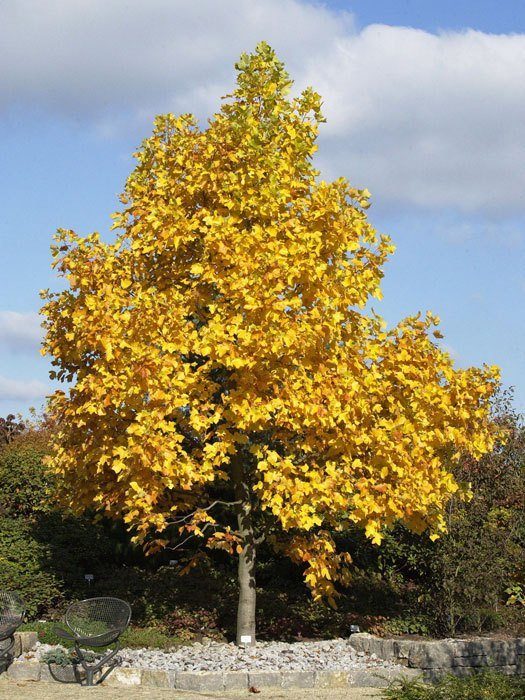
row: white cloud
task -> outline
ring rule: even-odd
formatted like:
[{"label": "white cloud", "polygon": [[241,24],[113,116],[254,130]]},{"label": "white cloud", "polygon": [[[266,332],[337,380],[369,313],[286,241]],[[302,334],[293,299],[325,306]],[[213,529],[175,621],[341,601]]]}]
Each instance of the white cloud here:
[{"label": "white cloud", "polygon": [[233,64],[242,51],[251,51],[260,40],[269,40],[292,66],[299,67],[310,50],[317,55],[333,39],[352,27],[349,15],[335,15],[328,10],[292,0],[202,0],[190,3],[185,0],[74,0],[18,0],[0,5],[0,65],[10,67],[0,76],[0,104],[36,103],[49,109],[78,118],[97,116],[102,117],[129,109],[137,114],[163,111],[168,109],[206,113],[215,107],[217,99],[231,87]]},{"label": "white cloud", "polygon": [[350,16],[296,0],[201,0],[191,3],[180,0],[75,0],[21,0],[0,3],[0,108],[26,104],[94,124],[106,135],[140,120],[149,123],[153,114],[164,111],[191,111],[203,116],[216,108],[219,96],[233,86],[233,64],[241,51],[250,50],[263,38],[274,46],[300,87],[309,83],[323,95],[328,123],[323,129],[320,165],[328,176],[346,175],[358,186],[368,186],[377,201],[392,207],[452,207],[468,212],[478,210],[498,217],[525,212],[525,35],[490,35],[472,30],[438,35],[410,28],[373,25],[357,32]]},{"label": "white cloud", "polygon": [[525,35],[489,35],[474,31],[436,35],[414,29],[374,25],[335,44],[322,67],[310,66],[308,78],[325,97],[327,124],[325,142],[328,152],[325,162],[332,175],[347,169],[357,185],[366,186],[378,195],[405,206],[439,207],[452,206],[464,211],[483,211],[502,216],[524,211],[525,163],[525,132],[522,127],[525,120]]},{"label": "white cloud", "polygon": [[13,380],[0,376],[0,401],[32,401],[38,399],[43,399],[45,395],[50,393],[50,388],[45,384],[37,380],[24,381],[20,380]]},{"label": "white cloud", "polygon": [[5,349],[15,352],[36,352],[42,340],[43,334],[43,330],[40,325],[42,320],[37,313],[22,313],[11,311],[0,311],[0,349]]}]

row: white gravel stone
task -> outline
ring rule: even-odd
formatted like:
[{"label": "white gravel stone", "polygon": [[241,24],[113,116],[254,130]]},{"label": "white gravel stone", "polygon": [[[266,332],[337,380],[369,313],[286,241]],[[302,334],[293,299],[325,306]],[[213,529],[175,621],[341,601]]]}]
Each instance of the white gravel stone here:
[{"label": "white gravel stone", "polygon": [[[354,650],[347,639],[335,639],[333,640],[289,643],[279,642],[259,642],[253,647],[240,647],[234,644],[207,642],[177,647],[169,651],[150,649],[123,649],[118,653],[122,658],[122,667],[184,672],[196,672],[315,671],[344,671],[374,669],[395,669],[395,665],[384,661],[375,656]],[[40,659],[44,653],[56,647],[38,643],[34,652],[34,658]]]}]

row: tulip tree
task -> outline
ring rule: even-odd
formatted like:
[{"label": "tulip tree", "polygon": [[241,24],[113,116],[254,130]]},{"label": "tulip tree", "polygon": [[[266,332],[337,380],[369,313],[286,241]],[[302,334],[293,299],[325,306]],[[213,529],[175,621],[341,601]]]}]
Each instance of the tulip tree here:
[{"label": "tulip tree", "polygon": [[84,237],[59,229],[53,251],[56,268],[67,284],[64,292],[43,292],[47,334],[43,350],[53,357],[52,377],[68,384],[50,398],[49,410],[58,422],[52,460],[76,509],[90,507],[124,520],[140,542],[159,548],[196,536],[209,548],[220,548],[238,556],[239,586],[238,641],[255,641],[255,546],[264,538],[301,565],[314,598],[335,599],[338,585],[348,583],[349,555],[336,549],[332,534],[355,522],[378,544],[383,530],[397,520],[437,537],[445,529],[442,513],[449,497],[461,488],[452,477],[450,454],[479,457],[491,449],[496,435],[487,414],[498,379],[497,367],[458,369],[436,342],[438,317],[414,315],[390,330],[375,312],[365,312],[371,297],[379,298],[383,264],[394,248],[388,236],[378,235],[365,216],[370,193],[353,188],[344,178],[321,182],[312,162],[321,115],[320,98],[311,88],[292,98],[290,79],[268,44],[239,60],[237,86],[203,130],[191,115],[157,117],[152,134],[135,155],[138,162],[124,189],[121,211],[115,215],[116,242],[103,242],[97,233]]}]

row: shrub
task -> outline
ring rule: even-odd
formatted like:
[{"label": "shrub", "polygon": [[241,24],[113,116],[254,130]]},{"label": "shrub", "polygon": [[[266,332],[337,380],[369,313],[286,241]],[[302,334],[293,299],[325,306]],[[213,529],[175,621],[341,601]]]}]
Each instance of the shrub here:
[{"label": "shrub", "polygon": [[62,603],[64,596],[63,583],[53,571],[43,565],[43,561],[48,554],[48,548],[34,536],[33,528],[31,524],[19,519],[9,518],[0,518],[0,588],[17,591],[26,604],[29,618],[33,618],[44,613],[51,608]]},{"label": "shrub", "polygon": [[32,521],[15,518],[0,518],[0,587],[18,591],[26,604],[29,618],[44,615],[63,605],[65,601],[77,597],[86,597],[90,592],[84,575],[90,572],[100,578],[111,560],[111,544],[105,538],[101,530],[88,520],[79,517],[65,516],[59,513],[42,513]]},{"label": "shrub", "polygon": [[91,589],[85,578],[86,573],[93,574],[96,580],[102,578],[106,572],[121,568],[113,565],[112,544],[101,528],[86,517],[69,515],[58,512],[51,512],[39,516],[33,524],[31,532],[44,548],[40,562],[43,569],[55,572],[62,582],[69,598],[80,596],[84,597]]},{"label": "shrub", "polygon": [[218,641],[222,641],[225,639],[224,632],[220,629],[218,613],[216,609],[208,610],[204,608],[193,609],[184,607],[178,607],[164,618],[164,627],[167,633],[172,636],[176,636],[185,641],[190,641],[195,638],[205,636]]},{"label": "shrub", "polygon": [[42,512],[49,512],[54,505],[53,494],[56,482],[55,478],[43,464],[42,459],[45,453],[43,450],[23,442],[15,441],[0,451],[0,514],[9,517],[19,517],[26,518]]},{"label": "shrub", "polygon": [[404,680],[396,682],[384,691],[385,699],[390,700],[521,700],[525,697],[525,678],[510,677],[490,671],[485,671],[461,680],[453,676],[447,676],[433,686],[424,684],[419,681],[408,681]]}]

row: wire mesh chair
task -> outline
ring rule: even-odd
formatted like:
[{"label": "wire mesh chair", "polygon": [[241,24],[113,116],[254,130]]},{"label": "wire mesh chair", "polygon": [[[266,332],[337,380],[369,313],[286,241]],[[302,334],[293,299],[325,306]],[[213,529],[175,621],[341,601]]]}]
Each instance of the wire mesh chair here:
[{"label": "wire mesh chair", "polygon": [[[85,673],[85,685],[92,686],[103,681],[115,666],[119,665],[122,661],[120,657],[116,656],[120,646],[119,638],[128,626],[131,618],[131,609],[128,603],[120,599],[111,597],[99,597],[76,602],[70,605],[65,614],[65,622],[68,629],[55,626],[54,631],[56,635],[66,640],[74,642],[77,658]],[[106,654],[91,663],[90,653],[84,651],[80,646],[99,647],[110,647],[115,644],[114,649],[108,649]],[[99,672],[104,666],[108,666],[94,683],[94,674]]]},{"label": "wire mesh chair", "polygon": [[[25,605],[16,593],[7,591],[0,590],[0,667],[4,668],[10,660],[10,654],[15,644],[14,633],[22,623],[25,615]],[[3,645],[7,640],[7,645]]]}]

